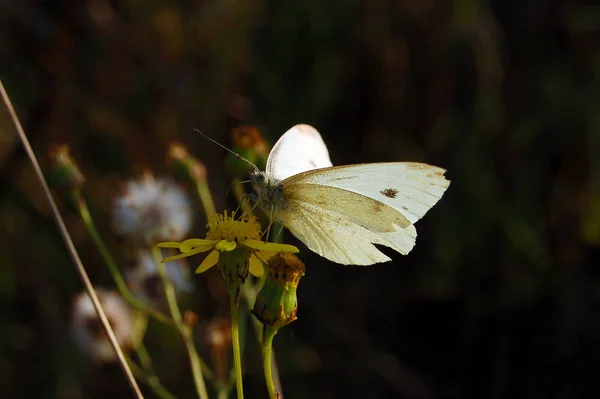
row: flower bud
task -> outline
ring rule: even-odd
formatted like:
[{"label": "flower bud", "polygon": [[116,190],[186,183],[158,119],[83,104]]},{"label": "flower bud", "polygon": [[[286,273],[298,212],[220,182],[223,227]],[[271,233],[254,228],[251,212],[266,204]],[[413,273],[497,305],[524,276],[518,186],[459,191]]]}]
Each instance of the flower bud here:
[{"label": "flower bud", "polygon": [[268,261],[268,274],[261,290],[257,296],[253,311],[252,312],[265,326],[269,326],[275,328],[279,328],[290,323],[296,319],[297,310],[298,306],[296,292],[300,278],[305,274],[305,266],[296,256],[290,253],[281,252],[277,254]]},{"label": "flower bud", "polygon": [[197,324],[198,320],[198,315],[194,312],[190,310],[186,310],[183,314],[183,323],[187,326],[191,327]]},{"label": "flower bud", "polygon": [[[232,134],[233,144],[232,150],[249,161],[256,165],[260,169],[264,171],[269,152],[269,146],[264,139],[257,128],[250,126],[242,126],[233,130]],[[248,175],[249,166],[247,163],[230,153],[226,161],[226,168],[234,177],[239,177]]]},{"label": "flower bud", "polygon": [[206,167],[190,154],[182,144],[175,142],[170,144],[167,155],[167,163],[172,169],[177,178],[182,178],[189,179],[197,183],[205,183],[207,179],[207,174]]},{"label": "flower bud", "polygon": [[[242,246],[237,246],[237,244],[226,241],[222,241],[216,244],[216,250],[220,252],[217,264],[219,271],[222,277],[230,287],[238,286],[244,283],[249,273],[250,259],[252,253],[249,248]],[[233,246],[230,248],[227,246]]]},{"label": "flower bud", "polygon": [[83,186],[85,182],[85,178],[71,155],[69,146],[65,145],[55,145],[49,150],[50,164],[50,183],[56,188],[69,193],[80,190]]}]

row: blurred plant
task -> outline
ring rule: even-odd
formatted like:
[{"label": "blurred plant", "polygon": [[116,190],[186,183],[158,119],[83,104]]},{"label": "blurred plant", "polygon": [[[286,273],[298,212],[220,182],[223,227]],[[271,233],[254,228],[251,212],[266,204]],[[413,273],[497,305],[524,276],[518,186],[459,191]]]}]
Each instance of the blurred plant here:
[{"label": "blurred plant", "polygon": [[[125,375],[129,385],[136,397],[142,398],[141,392],[130,367],[120,346],[119,341],[113,330],[81,260],[50,190],[36,156],[22,126],[1,80],[0,81],[0,93],[4,106],[2,109],[2,114],[8,114],[8,118],[11,122],[14,129],[26,152],[47,200],[51,208],[56,223],[71,258],[93,306],[95,310],[101,325],[105,332],[111,345],[115,352],[120,366]],[[56,157],[62,162],[69,162],[70,158],[67,153],[65,157]],[[73,191],[79,190],[79,184],[69,184],[73,187]],[[68,178],[64,180],[68,183],[72,183],[76,180],[83,181],[80,179],[70,179]],[[75,171],[67,166],[67,174]],[[3,125],[5,121],[0,121]]]},{"label": "blurred plant", "polygon": [[187,312],[188,317],[182,317],[180,309],[177,300],[174,286],[167,273],[165,266],[161,261],[162,255],[160,249],[154,245],[152,251],[157,267],[158,273],[162,281],[167,303],[171,316],[178,331],[184,343],[188,356],[192,370],[193,378],[197,393],[200,398],[207,398],[208,394],[206,388],[202,368],[202,361],[198,353],[194,344],[192,327],[195,323],[196,317],[191,318]]},{"label": "blurred plant", "polygon": [[[149,306],[155,309],[163,309],[165,304],[165,296],[162,287],[162,283],[158,271],[156,263],[152,254],[149,250],[142,249],[137,251],[136,262],[132,269],[128,270],[126,274],[126,280],[131,292]],[[178,294],[189,293],[193,290],[189,268],[186,262],[181,261],[171,263],[167,269],[167,274],[174,286],[175,290]]]},{"label": "blurred plant", "polygon": [[[140,181],[130,181],[115,202],[114,223],[118,231],[127,238],[127,243],[143,247],[147,246],[163,234],[173,234],[180,237],[186,234],[191,225],[192,214],[189,201],[183,190],[167,180],[155,180],[150,172],[146,172]],[[178,306],[174,286],[161,262],[154,263],[164,289],[165,297],[171,317],[166,316],[133,296],[126,283],[112,255],[97,231],[83,194],[81,185],[64,184],[58,187],[68,189],[66,194],[78,211],[109,269],[120,292],[127,301],[144,313],[168,324],[174,324],[183,339],[190,362],[198,396],[203,399],[208,397],[201,368],[201,360],[193,344],[191,325],[185,323]],[[144,373],[139,377],[139,368],[135,368],[139,378],[145,380],[159,396],[168,398],[170,394],[162,386],[154,374],[149,356],[141,342],[137,349]],[[78,170],[72,158],[65,156],[58,156],[54,150],[52,159],[54,163],[68,160],[67,167],[61,164],[55,166],[51,170],[62,175],[67,171]],[[162,258],[162,254],[152,247],[154,260]],[[65,177],[53,181],[70,182]],[[58,146],[62,151],[66,151],[67,146]],[[145,320],[141,329],[145,331]]]},{"label": "blurred plant", "polygon": [[85,177],[72,157],[70,152],[70,148],[66,145],[56,145],[50,149],[49,153],[50,165],[50,184],[55,188],[61,192],[72,201],[78,196],[85,183]]},{"label": "blurred plant", "polygon": [[87,202],[82,192],[83,191],[85,179],[74,159],[70,155],[69,147],[65,145],[55,145],[50,151],[50,181],[53,182],[61,195],[66,198],[77,211],[84,222],[89,233],[102,256],[120,292],[127,301],[138,310],[150,315],[163,322],[169,323],[169,318],[159,312],[152,310],[139,300],[135,298],[129,290],[125,281],[112,255],[105,244],[97,230],[94,222],[88,208]]},{"label": "blurred plant", "polygon": [[[117,360],[116,352],[110,343],[106,334],[101,327],[96,311],[88,294],[84,292],[79,294],[74,298],[73,303],[71,322],[71,329],[74,340],[82,352],[86,353],[96,362],[113,362]],[[117,292],[100,289],[96,289],[97,295],[117,338],[120,347],[124,350],[128,350],[133,347],[134,337],[134,316],[124,300]]]},{"label": "blurred plant", "polygon": [[[154,371],[150,357],[142,341],[145,333],[145,318],[142,314],[131,310],[118,292],[97,288],[96,293],[114,331],[121,349],[125,351],[127,360],[136,378],[143,381],[152,388],[158,397],[165,399],[173,399],[174,397],[161,383]],[[76,296],[73,301],[71,321],[71,330],[74,341],[81,351],[89,356],[94,362],[103,363],[111,363],[117,360],[116,353],[109,341],[107,335],[101,328],[99,319],[88,294],[84,292]],[[135,350],[140,366],[126,353],[133,349]]]},{"label": "blurred plant", "polygon": [[225,318],[216,318],[210,322],[206,328],[204,341],[209,350],[215,371],[217,387],[218,392],[226,398],[228,389],[228,378],[227,373],[229,365],[229,351],[232,344],[232,340],[231,325],[230,321]]},{"label": "blurred plant", "polygon": [[[242,126],[233,130],[232,136],[233,146],[232,150],[257,166],[261,170],[265,169],[270,148],[258,129],[252,126]],[[226,168],[233,177],[239,177],[246,176],[248,171],[248,164],[230,153],[226,161]]]},{"label": "blurred plant", "polygon": [[187,235],[191,227],[192,217],[191,204],[184,190],[168,179],[155,179],[151,173],[147,170],[139,181],[131,180],[123,186],[120,194],[114,202],[113,219],[113,224],[117,233],[125,237],[129,244],[143,248],[152,247],[152,256],[155,262],[157,273],[161,281],[168,310],[174,324],[184,343],[190,364],[196,391],[200,398],[207,398],[208,396],[201,366],[202,362],[194,344],[192,326],[182,315],[177,299],[176,289],[165,267],[161,262],[162,252],[152,244],[158,241],[173,237],[180,239]]},{"label": "blurred plant", "polygon": [[206,167],[202,164],[188,152],[182,144],[178,143],[172,143],[169,147],[167,155],[167,164],[171,166],[174,174],[180,178],[184,178],[190,181],[195,187],[203,207],[206,216],[209,220],[216,212],[213,200],[207,182],[207,174]]},{"label": "blurred plant", "polygon": [[135,245],[149,246],[157,242],[169,239],[181,239],[187,235],[191,227],[192,221],[192,211],[190,201],[184,190],[168,179],[154,178],[151,172],[146,171],[140,179],[129,181],[122,186],[120,193],[114,201],[113,218],[113,223],[116,233],[124,237]]}]

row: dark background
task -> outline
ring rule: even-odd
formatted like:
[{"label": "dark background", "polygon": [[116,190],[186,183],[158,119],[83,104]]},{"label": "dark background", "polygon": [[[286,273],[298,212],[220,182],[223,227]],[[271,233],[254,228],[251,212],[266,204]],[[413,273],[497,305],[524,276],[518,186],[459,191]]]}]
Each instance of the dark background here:
[{"label": "dark background", "polygon": [[[308,270],[299,287],[299,320],[279,332],[275,342],[286,397],[429,398],[594,398],[600,395],[600,9],[593,1],[458,1],[425,0],[304,1],[61,1],[1,0],[0,5],[0,75],[38,155],[43,158],[52,143],[68,143],[89,181],[85,191],[103,235],[113,242],[107,218],[116,182],[137,174],[146,166],[163,175],[166,144],[178,139],[208,167],[211,188],[220,210],[236,206],[225,194],[230,179],[224,168],[225,153],[192,131],[195,126],[229,147],[231,128],[252,123],[272,142],[294,123],[311,123],[321,131],[335,164],[381,161],[421,161],[444,167],[452,184],[442,199],[417,225],[418,243],[408,256],[393,255],[393,262],[362,268],[331,264],[300,246]],[[130,397],[118,368],[90,366],[68,339],[70,300],[82,288],[22,148],[13,135],[3,131],[0,154],[0,396],[20,398],[103,397],[109,391],[117,397]],[[191,380],[181,346],[174,333],[156,328],[150,331],[149,347],[165,386],[183,397],[192,397]],[[227,314],[227,296],[207,285],[221,284],[214,273],[195,277],[198,297],[189,304],[200,316],[199,331],[214,317]],[[110,278],[79,219],[63,204],[64,215],[94,283],[110,287]],[[248,397],[266,397],[258,352],[252,341],[247,352],[245,385]],[[195,236],[203,236],[205,220],[198,211]]]}]

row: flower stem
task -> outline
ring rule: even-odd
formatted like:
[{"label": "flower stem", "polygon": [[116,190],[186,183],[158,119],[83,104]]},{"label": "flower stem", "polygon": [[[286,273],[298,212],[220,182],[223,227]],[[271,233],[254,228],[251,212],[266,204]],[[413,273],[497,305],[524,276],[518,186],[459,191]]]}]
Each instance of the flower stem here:
[{"label": "flower stem", "polygon": [[[176,396],[171,393],[162,385],[160,381],[151,368],[149,369],[144,365],[141,367],[137,364],[126,354],[126,358],[131,369],[134,375],[138,380],[142,381],[146,384],[151,388],[158,398],[163,399],[176,399]],[[141,362],[144,363],[141,356],[139,351],[136,350]]]},{"label": "flower stem", "polygon": [[[264,275],[262,275],[257,285],[250,282],[247,282],[243,287],[243,294],[248,304],[249,308],[253,308],[258,291],[257,286],[260,287],[264,281]],[[271,369],[272,380],[275,386],[276,391],[279,392],[279,399],[283,398],[282,394],[281,381],[280,381],[276,358],[272,347],[270,350],[271,364],[270,371]],[[263,331],[264,325],[255,317],[251,317],[253,327],[255,331],[255,335],[262,348],[263,342]]]},{"label": "flower stem", "polygon": [[265,325],[263,332],[263,338],[261,346],[263,358],[263,366],[265,378],[266,385],[268,390],[270,399],[278,399],[281,397],[277,394],[276,390],[272,372],[272,346],[273,338],[278,330]]},{"label": "flower stem", "polygon": [[230,287],[229,291],[230,293],[231,317],[231,326],[232,342],[234,362],[234,366],[236,378],[236,387],[238,399],[243,399],[244,396],[243,391],[242,375],[241,354],[240,346],[239,323],[239,285]]},{"label": "flower stem", "polygon": [[162,281],[169,310],[177,328],[184,342],[189,359],[191,367],[193,378],[197,393],[199,398],[208,399],[208,396],[202,370],[201,361],[194,344],[193,339],[191,326],[187,325],[184,321],[182,317],[176,297],[175,289],[171,281],[167,275],[164,263],[161,263],[162,255],[159,247],[153,246],[152,251],[157,265],[157,269]]},{"label": "flower stem", "polygon": [[117,265],[102,239],[96,228],[90,213],[86,202],[84,198],[74,194],[73,202],[77,207],[80,216],[84,222],[88,231],[107,266],[119,291],[126,301],[137,310],[154,318],[166,324],[172,324],[172,320],[162,313],[152,309],[136,298],[129,289]]},{"label": "flower stem", "polygon": [[216,214],[216,210],[212,196],[209,188],[207,182],[202,182],[196,181],[195,184],[200,200],[203,206],[206,218],[209,220]]},{"label": "flower stem", "polygon": [[138,368],[137,364],[133,363],[136,367],[132,367],[133,371],[137,378],[145,382],[154,392],[159,398],[166,399],[173,399],[177,398],[164,387],[155,373],[153,368],[151,359],[144,344],[139,344],[136,348],[136,354],[137,354],[143,370],[135,370]]}]

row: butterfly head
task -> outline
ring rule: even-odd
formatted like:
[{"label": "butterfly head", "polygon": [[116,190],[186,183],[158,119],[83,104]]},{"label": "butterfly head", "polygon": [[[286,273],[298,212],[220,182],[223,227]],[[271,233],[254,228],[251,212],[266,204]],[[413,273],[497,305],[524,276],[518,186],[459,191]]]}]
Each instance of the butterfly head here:
[{"label": "butterfly head", "polygon": [[287,202],[283,194],[283,186],[280,181],[270,176],[265,172],[257,171],[251,172],[251,180],[254,188],[258,196],[258,202],[263,208],[269,212],[276,212],[286,209],[287,205]]}]

